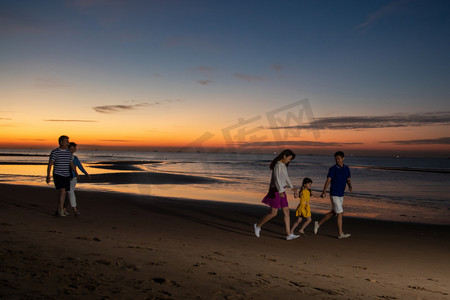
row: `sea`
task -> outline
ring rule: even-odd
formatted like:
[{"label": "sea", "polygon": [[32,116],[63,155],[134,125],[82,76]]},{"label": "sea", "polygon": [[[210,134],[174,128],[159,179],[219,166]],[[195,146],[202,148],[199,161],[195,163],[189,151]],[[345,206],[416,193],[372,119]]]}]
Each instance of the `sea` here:
[{"label": "sea", "polygon": [[[193,199],[205,201],[216,201],[262,205],[261,201],[267,192],[271,174],[269,166],[276,153],[239,153],[169,152],[109,151],[95,151],[79,150],[76,154],[94,180],[90,180],[80,172],[81,177],[76,190],[86,190]],[[450,225],[450,158],[375,157],[365,156],[347,156],[344,163],[351,168],[353,192],[346,192],[344,199],[344,212],[346,216],[392,221],[433,224]],[[40,186],[54,188],[52,184],[46,184],[45,179],[50,150],[16,149],[0,149],[0,183]],[[288,168],[289,176],[294,186],[300,188],[304,176],[313,180],[311,205],[312,215],[326,213],[330,208],[330,198],[319,198],[325,182],[328,170],[335,163],[333,156],[311,155],[297,155]],[[295,209],[299,203],[290,191],[288,197],[290,208]],[[139,175],[140,180],[130,180],[131,175]],[[82,209],[83,203],[82,197],[77,203]],[[114,176],[115,180],[107,180]]]}]

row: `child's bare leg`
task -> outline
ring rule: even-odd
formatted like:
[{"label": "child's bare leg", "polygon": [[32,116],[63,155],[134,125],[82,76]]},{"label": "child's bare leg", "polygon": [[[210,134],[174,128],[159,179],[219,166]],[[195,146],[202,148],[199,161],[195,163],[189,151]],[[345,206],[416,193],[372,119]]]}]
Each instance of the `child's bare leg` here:
[{"label": "child's bare leg", "polygon": [[304,230],[309,224],[312,220],[311,217],[307,217],[305,222],[302,226],[299,231],[300,233],[304,233]]},{"label": "child's bare leg", "polygon": [[291,234],[293,234],[295,229],[296,229],[296,228],[301,222],[302,221],[302,217],[300,216],[299,215],[296,221],[291,228]]}]

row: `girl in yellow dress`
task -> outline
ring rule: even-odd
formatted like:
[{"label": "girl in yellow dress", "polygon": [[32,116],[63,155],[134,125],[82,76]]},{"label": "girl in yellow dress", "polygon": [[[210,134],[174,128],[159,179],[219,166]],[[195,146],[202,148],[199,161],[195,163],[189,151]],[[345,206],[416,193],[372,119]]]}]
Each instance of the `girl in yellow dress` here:
[{"label": "girl in yellow dress", "polygon": [[304,230],[309,224],[312,221],[311,216],[310,204],[309,203],[311,195],[311,190],[312,180],[309,178],[304,178],[303,181],[302,186],[298,194],[296,192],[294,195],[295,198],[300,198],[300,202],[296,210],[296,216],[298,217],[296,221],[293,225],[291,229],[291,234],[293,234],[296,228],[302,221],[302,217],[306,218],[305,222],[299,230],[300,235],[306,235]]}]

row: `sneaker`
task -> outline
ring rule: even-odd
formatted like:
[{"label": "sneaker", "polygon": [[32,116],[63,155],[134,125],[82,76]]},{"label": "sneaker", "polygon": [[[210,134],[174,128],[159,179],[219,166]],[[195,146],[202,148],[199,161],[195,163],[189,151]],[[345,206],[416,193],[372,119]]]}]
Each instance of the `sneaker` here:
[{"label": "sneaker", "polygon": [[315,221],[314,226],[314,234],[317,234],[318,230],[320,226],[319,227],[318,221]]},{"label": "sneaker", "polygon": [[66,211],[64,211],[62,212],[66,215],[64,216],[69,216],[71,214]]},{"label": "sneaker", "polygon": [[287,240],[292,240],[297,238],[301,236],[298,235],[291,234],[287,236],[286,239]]},{"label": "sneaker", "polygon": [[61,217],[65,217],[67,215],[63,212],[59,212],[59,216]]},{"label": "sneaker", "polygon": [[303,232],[299,232],[299,235],[303,236],[307,236],[308,234],[305,232],[301,233]]},{"label": "sneaker", "polygon": [[347,238],[351,236],[351,234],[342,233],[342,234],[337,237],[340,239]]},{"label": "sneaker", "polygon": [[255,222],[254,226],[254,230],[256,237],[258,237],[259,239],[260,235],[261,227],[257,227],[257,225]]}]

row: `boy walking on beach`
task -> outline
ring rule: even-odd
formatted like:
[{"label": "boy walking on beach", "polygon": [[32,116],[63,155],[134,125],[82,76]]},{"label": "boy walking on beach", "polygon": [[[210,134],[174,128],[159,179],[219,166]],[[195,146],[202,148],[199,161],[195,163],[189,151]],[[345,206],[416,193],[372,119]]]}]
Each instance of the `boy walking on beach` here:
[{"label": "boy walking on beach", "polygon": [[64,209],[64,202],[66,197],[66,193],[70,190],[70,169],[72,169],[78,178],[78,175],[74,164],[73,164],[71,152],[68,150],[69,144],[69,137],[64,135],[59,137],[58,141],[60,146],[51,152],[47,169],[47,175],[46,180],[47,184],[50,183],[50,173],[53,166],[53,176],[55,187],[58,192],[57,215],[62,216],[66,216]]},{"label": "boy walking on beach", "polygon": [[330,193],[330,197],[332,208],[319,222],[316,221],[314,225],[314,233],[317,234],[319,227],[335,215],[337,215],[337,221],[338,237],[339,239],[351,237],[351,234],[343,233],[343,227],[342,223],[343,215],[343,204],[345,188],[347,184],[351,193],[352,191],[351,176],[349,167],[343,163],[345,155],[342,151],[339,151],[334,154],[336,164],[330,168],[327,177],[321,196],[323,198],[325,198],[327,189],[331,182]]}]

